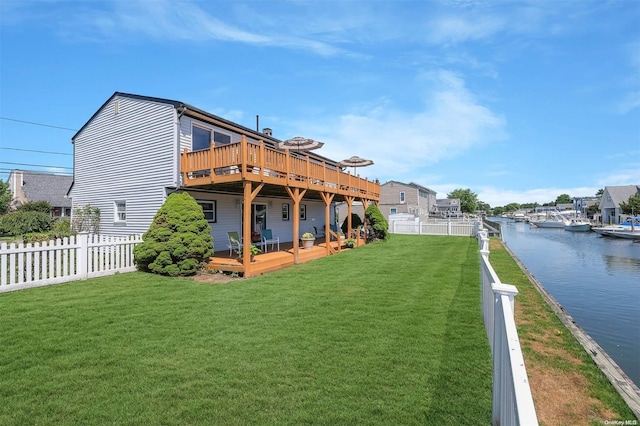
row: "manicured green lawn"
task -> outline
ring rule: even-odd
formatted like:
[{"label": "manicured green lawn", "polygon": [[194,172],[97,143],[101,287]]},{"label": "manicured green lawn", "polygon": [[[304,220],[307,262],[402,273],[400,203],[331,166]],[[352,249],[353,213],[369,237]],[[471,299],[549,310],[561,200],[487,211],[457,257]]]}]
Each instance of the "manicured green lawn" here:
[{"label": "manicured green lawn", "polygon": [[431,424],[489,424],[491,415],[491,357],[481,318],[477,240],[472,238],[393,235],[388,243],[374,244],[260,277],[216,285],[139,273],[127,274],[0,295],[0,424]]}]

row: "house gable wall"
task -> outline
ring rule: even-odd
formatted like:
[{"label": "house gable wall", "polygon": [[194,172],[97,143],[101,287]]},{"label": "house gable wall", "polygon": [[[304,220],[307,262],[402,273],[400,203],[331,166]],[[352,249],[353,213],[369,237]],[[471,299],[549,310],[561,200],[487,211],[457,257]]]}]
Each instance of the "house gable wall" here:
[{"label": "house gable wall", "polygon": [[[156,212],[166,198],[166,188],[177,186],[178,160],[176,114],[174,105],[129,97],[113,96],[92,118],[74,138],[74,184],[71,191],[74,206],[90,205],[100,208],[101,214],[100,232],[104,234],[123,235],[146,232]],[[124,201],[126,205],[126,222],[116,222],[115,201]]]},{"label": "house gable wall", "polygon": [[[379,206],[382,213],[388,219],[391,209],[396,209],[396,213],[411,213],[419,216],[424,215],[428,215],[430,211],[435,204],[435,192],[429,192],[414,184],[406,184],[394,181],[391,181],[381,185],[380,200]],[[404,203],[400,203],[400,193],[405,192],[405,199]]]}]

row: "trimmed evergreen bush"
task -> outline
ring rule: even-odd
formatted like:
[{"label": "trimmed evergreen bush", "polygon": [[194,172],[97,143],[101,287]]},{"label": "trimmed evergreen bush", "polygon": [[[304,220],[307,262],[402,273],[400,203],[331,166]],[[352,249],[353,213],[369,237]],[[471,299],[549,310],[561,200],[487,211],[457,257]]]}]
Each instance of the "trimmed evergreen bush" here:
[{"label": "trimmed evergreen bush", "polygon": [[388,222],[375,204],[370,204],[366,210],[365,215],[367,219],[367,242],[378,240],[387,240],[390,235],[388,229],[389,227]]},{"label": "trimmed evergreen bush", "polygon": [[36,211],[51,214],[52,208],[51,204],[46,201],[36,201],[30,202],[24,204],[17,207],[17,211],[21,212],[32,211]]},{"label": "trimmed evergreen bush", "polygon": [[157,212],[150,227],[143,236],[143,242],[134,248],[134,262],[140,270],[171,276],[185,276],[195,274],[213,252],[213,243],[210,226],[205,218],[202,210],[193,197],[186,193],[173,193],[168,196],[166,201]]}]

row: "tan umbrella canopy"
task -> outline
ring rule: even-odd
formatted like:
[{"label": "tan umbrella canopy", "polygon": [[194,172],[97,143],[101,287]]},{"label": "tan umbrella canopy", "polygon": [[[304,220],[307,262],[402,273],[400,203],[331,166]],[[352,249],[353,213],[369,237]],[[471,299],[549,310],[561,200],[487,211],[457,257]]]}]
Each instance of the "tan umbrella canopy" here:
[{"label": "tan umbrella canopy", "polygon": [[349,158],[341,161],[337,164],[342,167],[354,167],[354,176],[356,173],[356,167],[362,167],[372,165],[375,163],[371,160],[362,158],[358,156],[353,156]]},{"label": "tan umbrella canopy", "polygon": [[324,143],[309,138],[305,138],[300,136],[297,136],[292,138],[278,143],[278,148],[283,149],[292,148],[296,148],[297,151],[304,150],[302,151],[309,150],[318,149],[324,145]]}]

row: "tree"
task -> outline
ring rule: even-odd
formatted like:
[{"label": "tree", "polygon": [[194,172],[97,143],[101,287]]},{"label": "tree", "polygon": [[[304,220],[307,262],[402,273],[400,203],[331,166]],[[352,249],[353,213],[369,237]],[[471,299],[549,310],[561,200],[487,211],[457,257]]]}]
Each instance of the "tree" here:
[{"label": "tree", "polygon": [[490,212],[491,208],[489,204],[482,201],[478,201],[477,206],[478,211],[483,211],[488,214]]},{"label": "tree", "polygon": [[635,194],[637,195],[630,196],[627,202],[621,202],[620,207],[622,214],[639,215],[640,213],[640,194]]},{"label": "tree", "polygon": [[0,216],[5,215],[9,210],[11,204],[12,198],[12,194],[10,190],[9,183],[7,182],[0,181]]},{"label": "tree", "polygon": [[462,213],[475,213],[477,210],[477,205],[478,201],[477,194],[473,193],[470,189],[457,189],[446,195],[448,199],[460,199],[461,209]]},{"label": "tree", "polygon": [[[363,224],[362,220],[358,214],[352,212],[351,215],[351,221],[352,229],[355,229]],[[342,233],[346,235],[348,231],[348,222],[346,217],[341,226]]]},{"label": "tree", "polygon": [[387,240],[390,235],[388,222],[375,204],[371,204],[366,208],[365,214],[367,221],[367,242],[378,240]]},{"label": "tree", "polygon": [[601,197],[604,193],[604,189],[599,189],[596,193],[595,195],[598,197]]},{"label": "tree", "polygon": [[86,232],[97,233],[99,232],[100,218],[101,213],[99,207],[94,207],[89,204],[82,207],[78,206],[74,208],[73,215],[72,229],[76,232]]},{"label": "tree", "polygon": [[555,202],[556,205],[561,204],[569,204],[573,203],[573,201],[569,194],[562,194],[558,196]]},{"label": "tree", "polygon": [[204,216],[202,209],[191,195],[187,193],[171,193],[154,217],[153,221],[148,230],[143,236],[143,242],[134,248],[134,261],[140,270],[171,276],[183,276],[195,274],[202,265],[213,253],[213,243],[210,226]]},{"label": "tree", "polygon": [[505,211],[510,212],[514,212],[520,209],[520,204],[516,203],[510,203],[505,206],[504,207]]}]

